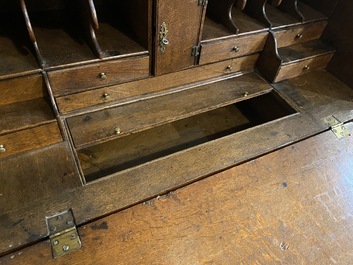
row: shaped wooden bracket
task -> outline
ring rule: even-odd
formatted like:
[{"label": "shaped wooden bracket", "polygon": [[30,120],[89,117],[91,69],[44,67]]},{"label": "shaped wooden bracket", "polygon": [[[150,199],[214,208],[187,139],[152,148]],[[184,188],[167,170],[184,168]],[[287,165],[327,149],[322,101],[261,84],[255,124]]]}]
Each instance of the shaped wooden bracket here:
[{"label": "shaped wooden bracket", "polygon": [[272,25],[268,18],[267,17],[265,9],[267,1],[268,0],[248,0],[246,6],[244,10],[246,14],[258,20],[263,23],[266,27],[272,27]]}]

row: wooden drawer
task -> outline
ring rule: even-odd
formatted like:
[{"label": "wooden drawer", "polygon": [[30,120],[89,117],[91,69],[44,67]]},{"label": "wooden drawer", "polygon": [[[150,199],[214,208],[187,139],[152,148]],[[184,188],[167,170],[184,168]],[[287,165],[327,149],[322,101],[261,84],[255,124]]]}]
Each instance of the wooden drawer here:
[{"label": "wooden drawer", "polygon": [[117,138],[181,119],[253,97],[270,91],[272,88],[257,75],[253,73],[212,84],[213,83],[167,95],[116,107],[76,116],[67,119],[70,131],[76,147],[81,146],[95,142]]},{"label": "wooden drawer", "polygon": [[268,32],[261,32],[263,33],[254,34],[243,36],[236,36],[229,38],[221,40],[206,41],[201,44],[201,52],[199,64],[205,64],[222,60],[225,60],[230,58],[234,58],[254,53],[259,52],[263,49],[266,39]]},{"label": "wooden drawer", "polygon": [[278,48],[292,45],[312,40],[319,39],[325,29],[327,24],[327,20],[323,20],[310,23],[279,30],[275,31],[275,35],[277,42],[277,46]]},{"label": "wooden drawer", "polygon": [[306,73],[312,72],[312,71],[326,68],[326,67],[331,60],[333,56],[333,53],[331,53],[312,58],[311,58],[300,61],[290,63],[281,65],[281,66],[276,77],[274,81],[275,83],[280,81],[283,80],[296,77]]},{"label": "wooden drawer", "polygon": [[2,158],[21,153],[31,150],[57,143],[63,141],[57,124],[55,122],[43,125],[29,129],[19,131],[3,135],[0,136],[0,158]]},{"label": "wooden drawer", "polygon": [[149,55],[130,58],[112,61],[107,61],[94,64],[61,70],[52,71],[48,73],[49,78],[53,92],[55,96],[74,93],[96,87],[111,85],[149,77]]},{"label": "wooden drawer", "polygon": [[101,104],[108,104],[113,102],[135,98],[138,96],[144,96],[179,86],[186,85],[208,79],[241,71],[252,71],[255,67],[256,62],[258,58],[258,54],[251,55],[198,67],[174,73],[127,83],[114,86],[99,88],[75,94],[58,97],[56,99],[58,106],[60,112],[64,114],[77,110]]}]

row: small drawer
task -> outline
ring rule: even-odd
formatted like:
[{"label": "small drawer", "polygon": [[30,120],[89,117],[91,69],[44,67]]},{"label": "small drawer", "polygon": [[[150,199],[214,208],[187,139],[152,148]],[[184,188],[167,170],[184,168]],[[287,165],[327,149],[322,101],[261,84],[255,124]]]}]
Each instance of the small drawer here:
[{"label": "small drawer", "polygon": [[93,88],[98,87],[122,83],[134,80],[145,78],[149,76],[149,56],[147,55],[111,61],[107,61],[89,65],[77,67],[69,69],[57,70],[49,72],[48,75],[53,92],[55,96],[70,94]]},{"label": "small drawer", "polygon": [[205,64],[228,59],[230,58],[234,58],[262,51],[267,37],[268,32],[263,32],[244,36],[236,36],[229,38],[221,40],[206,41],[201,44],[201,52],[199,64]]},{"label": "small drawer", "polygon": [[277,48],[285,47],[312,40],[320,39],[321,36],[326,28],[327,22],[326,20],[323,20],[301,25],[275,31],[275,35],[277,42]]},{"label": "small drawer", "polygon": [[51,145],[62,141],[62,137],[57,124],[53,122],[51,123],[32,128],[3,135],[0,135],[0,158],[4,158],[9,156],[18,154],[39,148]]},{"label": "small drawer", "polygon": [[306,59],[301,61],[293,62],[286,64],[281,65],[281,66],[276,77],[274,81],[274,83],[287,79],[293,78],[312,71],[326,68],[326,67],[331,60],[333,56],[333,52],[328,54],[322,55],[317,57]]}]

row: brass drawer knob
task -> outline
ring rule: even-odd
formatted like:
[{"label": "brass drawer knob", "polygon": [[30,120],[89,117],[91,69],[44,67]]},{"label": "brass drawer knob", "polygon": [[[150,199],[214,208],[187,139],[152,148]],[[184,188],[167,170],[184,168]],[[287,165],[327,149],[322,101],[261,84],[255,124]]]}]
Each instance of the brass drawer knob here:
[{"label": "brass drawer knob", "polygon": [[103,72],[99,74],[99,78],[102,80],[108,79],[107,78],[107,77],[106,73]]},{"label": "brass drawer knob", "polygon": [[234,68],[230,65],[228,65],[226,68],[226,70],[230,71]]},{"label": "brass drawer knob", "polygon": [[110,97],[111,96],[107,93],[104,93],[102,96],[103,101],[104,100],[108,100]]},{"label": "brass drawer knob", "polygon": [[235,52],[239,52],[240,48],[236,46],[235,46],[231,49]]},{"label": "brass drawer knob", "polygon": [[300,39],[304,36],[303,35],[302,33],[298,33],[295,37],[295,39]]},{"label": "brass drawer knob", "polygon": [[306,65],[303,67],[303,70],[307,71],[310,70],[310,66]]},{"label": "brass drawer knob", "polygon": [[114,130],[114,131],[116,135],[120,135],[122,133],[120,127],[116,127]]},{"label": "brass drawer knob", "polygon": [[0,145],[0,153],[5,153],[6,151],[6,150],[4,145]]}]

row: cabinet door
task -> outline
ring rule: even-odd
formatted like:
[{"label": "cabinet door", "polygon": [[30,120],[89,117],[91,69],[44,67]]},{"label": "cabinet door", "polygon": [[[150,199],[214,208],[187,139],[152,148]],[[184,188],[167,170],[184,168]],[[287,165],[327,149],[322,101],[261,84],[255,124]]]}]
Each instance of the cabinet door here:
[{"label": "cabinet door", "polygon": [[191,67],[194,65],[195,58],[192,54],[193,47],[199,45],[200,39],[202,21],[205,14],[205,6],[201,3],[205,1],[193,0],[181,0],[175,1],[157,0],[156,9],[156,23],[155,46],[155,74],[159,75],[176,71]]}]

